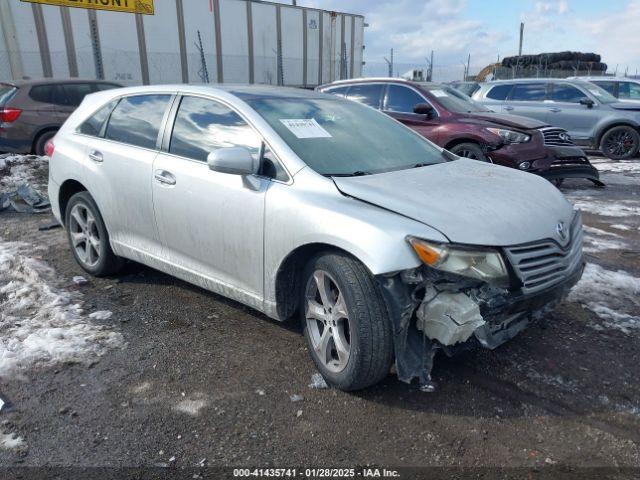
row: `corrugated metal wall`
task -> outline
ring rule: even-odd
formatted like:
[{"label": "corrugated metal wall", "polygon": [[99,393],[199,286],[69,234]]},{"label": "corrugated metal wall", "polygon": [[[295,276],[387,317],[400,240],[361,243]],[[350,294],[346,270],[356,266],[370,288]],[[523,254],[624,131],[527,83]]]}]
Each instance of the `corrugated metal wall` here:
[{"label": "corrugated metal wall", "polygon": [[0,80],[47,77],[103,78],[128,84],[155,83],[201,83],[208,77],[211,82],[259,83],[312,86],[335,79],[361,76],[362,66],[364,17],[272,3],[244,0],[155,0],[155,15],[137,15],[116,12],[59,7],[5,0],[0,0]]}]

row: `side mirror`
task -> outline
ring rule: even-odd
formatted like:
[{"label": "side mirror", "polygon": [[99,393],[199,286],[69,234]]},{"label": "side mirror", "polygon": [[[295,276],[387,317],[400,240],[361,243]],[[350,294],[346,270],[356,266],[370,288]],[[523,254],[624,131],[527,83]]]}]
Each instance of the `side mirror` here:
[{"label": "side mirror", "polygon": [[586,98],[581,98],[579,102],[582,105],[584,105],[588,107],[588,108],[592,108],[594,105],[593,99],[592,101],[591,99],[584,97]]},{"label": "side mirror", "polygon": [[435,111],[433,107],[429,104],[425,103],[419,103],[415,105],[414,104],[413,112],[417,114],[420,114],[425,115],[431,117]]},{"label": "side mirror", "polygon": [[207,163],[210,169],[217,172],[238,175],[250,175],[258,173],[259,169],[259,160],[254,158],[249,150],[244,147],[228,147],[218,149],[210,153],[207,158]]}]

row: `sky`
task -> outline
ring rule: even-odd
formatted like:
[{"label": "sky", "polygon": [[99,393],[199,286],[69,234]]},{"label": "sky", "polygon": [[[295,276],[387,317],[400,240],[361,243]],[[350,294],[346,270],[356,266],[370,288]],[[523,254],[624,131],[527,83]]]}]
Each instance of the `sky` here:
[{"label": "sky", "polygon": [[389,0],[298,0],[298,5],[314,7],[364,15],[369,27],[365,28],[365,60],[370,68],[377,64],[384,65],[384,56],[388,57],[390,48],[394,48],[394,59],[399,69],[414,66],[425,67],[425,59],[433,48],[435,70],[462,70],[469,54],[471,55],[471,74],[502,57],[517,54],[520,22],[525,22],[523,53],[530,54],[568,50],[599,53],[609,66],[609,73],[613,73],[618,64],[618,74],[640,72],[640,0]]}]

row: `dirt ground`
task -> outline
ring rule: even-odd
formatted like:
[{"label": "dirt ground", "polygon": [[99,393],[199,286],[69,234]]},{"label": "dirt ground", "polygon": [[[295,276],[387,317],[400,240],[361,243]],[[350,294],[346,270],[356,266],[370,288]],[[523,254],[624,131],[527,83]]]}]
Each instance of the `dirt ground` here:
[{"label": "dirt ground", "polygon": [[[20,448],[0,449],[0,465],[7,467],[103,466],[112,467],[150,466],[193,469],[223,465],[254,467],[277,466],[352,467],[356,466],[525,467],[533,472],[562,467],[570,471],[607,468],[601,476],[618,474],[628,467],[640,476],[640,311],[638,282],[640,267],[640,159],[623,165],[596,159],[607,187],[601,190],[584,181],[567,181],[561,191],[583,208],[587,234],[587,261],[609,272],[626,271],[626,285],[605,276],[596,284],[604,298],[590,298],[589,291],[562,303],[542,325],[536,325],[496,351],[474,351],[455,358],[437,357],[434,377],[440,388],[434,393],[422,393],[391,375],[379,385],[356,394],[309,387],[314,369],[298,324],[279,324],[246,307],[143,266],[131,263],[119,277],[100,279],[88,277],[72,259],[63,230],[38,231],[38,227],[53,220],[49,214],[34,215],[0,212],[0,236],[3,240],[28,242],[37,256],[54,269],[58,287],[76,292],[86,314],[107,309],[114,314],[107,320],[91,320],[121,334],[125,343],[90,362],[35,366],[0,380],[0,394],[12,404],[0,411],[0,434],[14,434],[24,439]],[[71,278],[84,274],[89,283],[77,287]],[[598,307],[604,305],[624,314],[613,315]],[[292,401],[293,394],[302,395],[302,400]]]}]

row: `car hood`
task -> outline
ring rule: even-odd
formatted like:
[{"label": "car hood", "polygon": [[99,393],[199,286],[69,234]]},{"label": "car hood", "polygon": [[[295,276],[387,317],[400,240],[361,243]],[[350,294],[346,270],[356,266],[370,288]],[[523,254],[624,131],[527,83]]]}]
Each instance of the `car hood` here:
[{"label": "car hood", "polygon": [[336,186],[344,194],[421,222],[441,232],[452,242],[463,244],[489,246],[509,246],[549,238],[558,241],[556,229],[559,220],[570,226],[574,208],[552,184],[538,176],[508,168],[467,159],[454,161],[417,168],[358,177],[333,177]]},{"label": "car hood", "polygon": [[516,115],[488,112],[475,112],[466,114],[465,117],[486,122],[490,122],[498,125],[515,128],[524,129],[536,129],[549,126],[549,124],[530,118]]},{"label": "car hood", "polygon": [[622,102],[611,103],[608,105],[612,108],[619,110],[621,110],[640,111],[640,102],[630,101],[620,101]]}]

